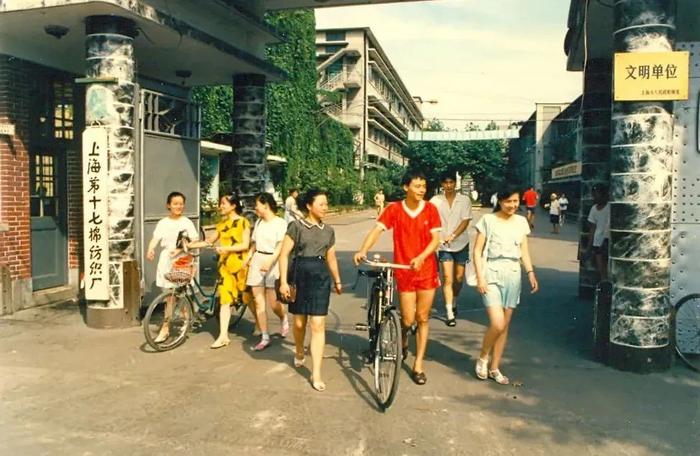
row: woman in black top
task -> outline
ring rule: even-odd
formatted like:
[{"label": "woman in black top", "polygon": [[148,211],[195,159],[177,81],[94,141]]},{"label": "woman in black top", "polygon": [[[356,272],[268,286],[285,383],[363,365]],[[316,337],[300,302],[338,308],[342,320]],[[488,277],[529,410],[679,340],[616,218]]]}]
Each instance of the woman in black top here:
[{"label": "woman in black top", "polygon": [[[289,299],[290,293],[289,281],[295,283],[297,292],[295,301],[289,304],[289,312],[294,314],[294,325],[293,330],[296,347],[294,361],[295,368],[302,367],[305,361],[304,344],[307,322],[311,325],[311,339],[310,348],[312,360],[312,387],[318,391],[325,391],[325,385],[321,376],[321,365],[325,343],[325,320],[328,312],[331,284],[332,279],[336,293],[340,294],[342,290],[335,249],[335,237],[333,228],[324,224],[322,220],[328,209],[327,193],[313,188],[305,194],[299,206],[306,214],[306,218],[290,223],[282,245],[279,261],[280,269],[280,294]],[[290,253],[293,259],[290,263]]]}]

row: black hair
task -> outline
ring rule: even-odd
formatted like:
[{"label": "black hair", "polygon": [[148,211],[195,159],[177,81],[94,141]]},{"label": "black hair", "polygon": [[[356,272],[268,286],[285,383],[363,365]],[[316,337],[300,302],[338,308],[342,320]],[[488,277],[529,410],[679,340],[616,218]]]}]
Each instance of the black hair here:
[{"label": "black hair", "polygon": [[289,188],[288,192],[290,195],[294,193],[294,192],[298,192],[299,190],[298,188],[294,187],[290,188]]},{"label": "black hair", "polygon": [[186,202],[186,198],[184,194],[180,192],[176,191],[172,191],[174,192],[169,193],[167,197],[167,204],[171,204],[173,198],[177,197],[181,197],[183,200],[183,202]]},{"label": "black hair", "polygon": [[[511,185],[507,185],[498,189],[497,194],[497,198],[498,202],[505,200],[515,194],[521,195],[521,191],[516,187]],[[493,212],[500,210],[500,205],[496,205]]]},{"label": "black hair", "polygon": [[420,179],[427,182],[427,178],[423,172],[418,170],[408,170],[403,176],[401,181],[401,185],[406,186],[410,185],[411,182],[416,179]]},{"label": "black hair", "polygon": [[316,198],[317,197],[323,195],[328,197],[328,193],[326,191],[316,188],[311,188],[305,192],[303,196],[298,199],[297,204],[300,209],[308,214],[308,209],[307,205],[312,205]]},{"label": "black hair", "polygon": [[277,202],[272,194],[265,192],[261,192],[263,193],[258,193],[255,197],[255,201],[268,205],[273,213],[277,213]]},{"label": "black hair", "polygon": [[447,180],[451,180],[456,182],[456,173],[452,171],[446,171],[441,174],[440,179],[441,184]]},{"label": "black hair", "polygon": [[225,198],[228,202],[230,204],[234,206],[235,206],[234,211],[239,215],[241,215],[243,210],[239,197],[235,194],[229,192],[224,194],[220,197],[220,201]]},{"label": "black hair", "polygon": [[594,194],[598,193],[603,196],[607,196],[608,194],[608,188],[605,184],[599,183],[597,183],[593,185],[591,190],[593,195]]}]

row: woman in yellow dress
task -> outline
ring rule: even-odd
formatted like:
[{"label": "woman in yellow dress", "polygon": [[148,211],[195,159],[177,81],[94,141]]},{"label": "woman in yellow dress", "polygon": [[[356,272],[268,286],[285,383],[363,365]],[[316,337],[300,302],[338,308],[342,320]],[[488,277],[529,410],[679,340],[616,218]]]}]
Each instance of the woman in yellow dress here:
[{"label": "woman in yellow dress", "polygon": [[251,295],[246,286],[247,269],[244,265],[247,258],[250,246],[251,230],[250,222],[241,215],[242,208],[236,196],[229,194],[221,196],[219,207],[222,219],[216,226],[216,234],[211,244],[220,241],[216,249],[219,256],[218,268],[220,280],[218,290],[220,305],[220,329],[219,336],[209,348],[215,349],[223,347],[229,344],[228,329],[231,313],[231,305],[240,302],[250,307],[252,303]]}]

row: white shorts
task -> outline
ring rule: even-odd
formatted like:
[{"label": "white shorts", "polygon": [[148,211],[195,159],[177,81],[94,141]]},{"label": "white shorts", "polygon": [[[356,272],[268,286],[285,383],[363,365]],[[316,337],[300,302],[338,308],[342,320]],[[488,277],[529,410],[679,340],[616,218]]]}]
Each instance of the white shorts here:
[{"label": "white shorts", "polygon": [[275,288],[275,283],[279,278],[279,264],[277,261],[268,272],[262,272],[260,269],[261,265],[271,257],[271,255],[256,252],[252,257],[248,271],[246,285],[253,287]]}]

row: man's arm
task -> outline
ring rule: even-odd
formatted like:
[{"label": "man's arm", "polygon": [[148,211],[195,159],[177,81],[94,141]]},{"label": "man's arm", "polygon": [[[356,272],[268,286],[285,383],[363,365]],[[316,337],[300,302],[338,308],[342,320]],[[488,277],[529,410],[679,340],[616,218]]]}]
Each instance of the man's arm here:
[{"label": "man's arm", "polygon": [[423,263],[429,256],[434,254],[438,247],[440,243],[439,232],[439,228],[431,232],[432,237],[431,241],[421,254],[420,254],[415,258],[411,260],[410,264],[414,270],[418,270],[422,267]]},{"label": "man's arm", "polygon": [[359,265],[361,261],[365,259],[369,250],[373,247],[381,235],[384,229],[381,225],[376,225],[368,234],[364,240],[360,249],[354,256],[354,261],[355,265]]}]

